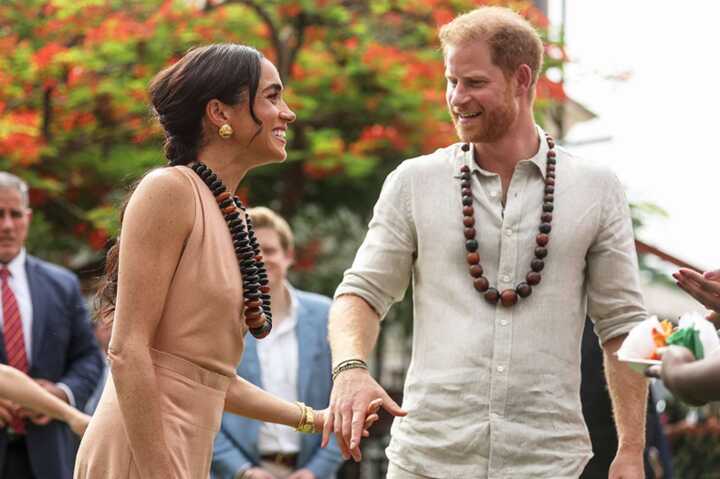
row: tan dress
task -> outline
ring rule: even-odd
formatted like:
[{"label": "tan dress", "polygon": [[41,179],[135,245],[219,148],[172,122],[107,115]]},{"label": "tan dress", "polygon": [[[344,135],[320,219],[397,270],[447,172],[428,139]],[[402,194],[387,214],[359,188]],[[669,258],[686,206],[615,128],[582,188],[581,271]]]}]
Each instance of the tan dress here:
[{"label": "tan dress", "polygon": [[[168,472],[167,477],[177,479],[208,478],[214,437],[220,426],[226,392],[235,374],[235,368],[241,359],[245,326],[240,314],[242,303],[241,279],[228,228],[211,192],[198,176],[186,166],[173,167],[175,174],[183,175],[192,185],[195,198],[195,215],[193,227],[170,285],[166,305],[154,338],[151,352],[157,383],[157,393],[160,398],[164,431],[173,470]],[[96,411],[79,448],[75,469],[75,479],[121,479],[140,478],[127,437],[113,381],[110,375]]]}]

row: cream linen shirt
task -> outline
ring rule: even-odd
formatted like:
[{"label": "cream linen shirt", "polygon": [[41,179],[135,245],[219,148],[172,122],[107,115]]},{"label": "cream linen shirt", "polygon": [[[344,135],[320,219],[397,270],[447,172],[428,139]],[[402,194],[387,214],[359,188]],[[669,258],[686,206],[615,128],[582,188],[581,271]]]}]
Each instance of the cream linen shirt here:
[{"label": "cream linen shirt", "polygon": [[543,200],[547,144],[539,127],[540,149],[533,158],[519,162],[511,180],[503,209],[500,176],[479,168],[459,143],[402,163],[385,181],[366,237],[335,295],[354,294],[364,298],[383,318],[392,303],[402,298],[412,278],[414,313],[413,352],[405,383],[403,406],[409,415],[394,420],[391,442],[386,452],[390,461],[411,472],[433,478],[473,479],[540,478],[578,478],[592,453],[580,403],[580,347],[585,315],[590,315],[602,342],[624,334],[646,317],[639,288],[638,268],[630,215],[624,192],[615,176],[606,169],[581,161],[558,146],[555,201],[548,255],[540,284],[534,287],[531,295],[511,308],[489,305],[473,287],[466,262],[459,174],[462,164],[471,167],[477,236],[482,265],[492,285],[501,291],[523,282],[533,256]]}]

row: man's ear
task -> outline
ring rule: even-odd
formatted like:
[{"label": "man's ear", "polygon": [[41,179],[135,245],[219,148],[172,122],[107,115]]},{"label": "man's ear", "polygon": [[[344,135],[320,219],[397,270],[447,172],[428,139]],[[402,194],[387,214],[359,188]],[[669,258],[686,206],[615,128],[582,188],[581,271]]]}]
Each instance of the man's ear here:
[{"label": "man's ear", "polygon": [[206,106],[206,115],[208,119],[215,127],[220,128],[224,124],[228,123],[230,119],[230,107],[227,105],[216,99],[211,99]]},{"label": "man's ear", "polygon": [[521,64],[516,71],[514,76],[516,88],[516,95],[521,97],[527,96],[531,87],[533,78],[533,73],[531,68],[526,64]]}]

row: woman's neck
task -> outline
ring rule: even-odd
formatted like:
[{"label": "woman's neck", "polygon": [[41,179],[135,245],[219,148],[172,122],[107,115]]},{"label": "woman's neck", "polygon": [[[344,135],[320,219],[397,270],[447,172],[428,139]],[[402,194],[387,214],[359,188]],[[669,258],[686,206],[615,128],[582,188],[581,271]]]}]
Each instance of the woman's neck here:
[{"label": "woman's neck", "polygon": [[231,147],[219,144],[206,146],[198,155],[198,161],[204,163],[214,172],[227,188],[231,192],[237,192],[240,183],[253,164],[252,159],[244,157]]}]

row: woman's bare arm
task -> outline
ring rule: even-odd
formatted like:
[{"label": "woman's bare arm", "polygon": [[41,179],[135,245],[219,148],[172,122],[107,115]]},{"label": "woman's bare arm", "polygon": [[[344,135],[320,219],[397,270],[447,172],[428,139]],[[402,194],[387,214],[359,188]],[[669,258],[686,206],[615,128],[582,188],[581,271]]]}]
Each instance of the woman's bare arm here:
[{"label": "woman's bare arm", "polygon": [[189,182],[179,171],[169,168],[162,168],[147,175],[137,187],[126,209],[120,239],[118,293],[112,335],[108,351],[114,383],[125,428],[136,465],[143,479],[166,478],[172,469],[165,437],[155,374],[150,355],[150,345],[163,311],[171,279],[176,269],[184,243],[191,230],[194,217],[193,193]]}]

